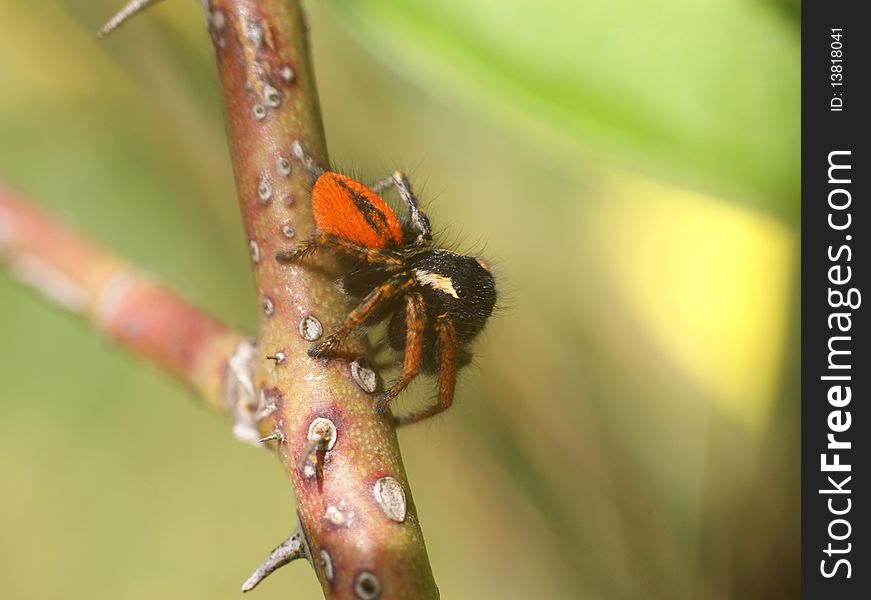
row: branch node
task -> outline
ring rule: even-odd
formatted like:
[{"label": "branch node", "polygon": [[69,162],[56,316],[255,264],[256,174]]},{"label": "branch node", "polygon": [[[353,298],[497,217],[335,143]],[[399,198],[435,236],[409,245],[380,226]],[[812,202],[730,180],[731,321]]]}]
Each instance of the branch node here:
[{"label": "branch node", "polygon": [[318,480],[322,482],[324,455],[335,446],[337,438],[337,430],[335,424],[329,419],[322,417],[316,417],[310,425],[308,432],[308,441],[302,452],[298,466],[306,480],[317,475]]},{"label": "branch node", "polygon": [[254,372],[256,367],[257,351],[255,344],[250,340],[244,339],[239,344],[229,360],[223,388],[223,399],[233,419],[233,434],[240,441],[254,445],[259,445],[260,434],[256,426],[256,414],[262,407],[255,401]]},{"label": "branch node", "polygon": [[335,445],[337,438],[337,430],[333,421],[324,417],[317,417],[310,424],[308,432],[308,439],[325,445],[325,450],[332,450]]}]

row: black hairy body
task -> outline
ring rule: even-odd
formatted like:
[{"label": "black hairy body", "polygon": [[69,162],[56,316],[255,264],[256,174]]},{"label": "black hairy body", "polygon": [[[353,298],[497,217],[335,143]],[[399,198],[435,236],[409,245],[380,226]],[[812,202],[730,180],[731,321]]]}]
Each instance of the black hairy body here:
[{"label": "black hairy body", "polygon": [[[388,319],[387,336],[390,346],[402,356],[402,374],[374,402],[375,411],[381,412],[421,372],[438,375],[438,403],[398,419],[400,424],[413,423],[437,414],[450,406],[453,400],[457,371],[471,361],[470,345],[492,313],[497,297],[494,278],[485,263],[476,258],[433,247],[429,220],[419,206],[405,175],[398,172],[369,189],[348,177],[309,166],[314,182],[312,196],[317,232],[293,251],[279,253],[276,258],[281,263],[298,262],[312,251],[323,250],[336,254],[343,270],[342,288],[356,305],[339,328],[309,350],[309,355],[321,358],[339,358],[342,341],[358,327],[375,325]],[[408,209],[407,217],[401,221],[377,194],[388,187],[395,187]]]}]

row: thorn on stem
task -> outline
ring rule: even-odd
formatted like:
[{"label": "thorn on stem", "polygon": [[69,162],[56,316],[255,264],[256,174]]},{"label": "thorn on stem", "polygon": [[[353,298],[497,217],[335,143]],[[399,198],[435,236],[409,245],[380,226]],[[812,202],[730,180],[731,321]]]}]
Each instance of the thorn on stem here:
[{"label": "thorn on stem", "polygon": [[335,445],[337,437],[337,431],[334,422],[327,418],[323,417],[316,417],[311,423],[308,430],[308,439],[325,445],[325,450],[332,450]]},{"label": "thorn on stem", "polygon": [[298,526],[293,534],[286,540],[272,551],[267,558],[253,573],[245,582],[240,590],[243,592],[247,592],[253,589],[264,579],[279,568],[299,558],[308,558],[308,550],[301,530]]},{"label": "thorn on stem", "polygon": [[130,0],[100,29],[96,36],[100,39],[104,39],[112,32],[134,16],[160,1],[161,0]]},{"label": "thorn on stem", "polygon": [[266,436],[259,439],[257,443],[265,443],[271,441],[278,440],[279,444],[284,443],[285,439],[284,435],[279,429],[275,429],[272,433]]},{"label": "thorn on stem", "polygon": [[318,481],[322,481],[323,473],[323,462],[326,452],[334,447],[337,437],[337,431],[334,423],[330,419],[319,417],[314,419],[310,425],[308,433],[308,441],[300,456],[299,467],[306,479],[316,475]]},{"label": "thorn on stem", "polygon": [[[303,474],[304,478],[308,479],[314,475],[317,475],[317,479],[321,480],[323,470],[321,457],[325,452],[326,441],[317,437],[309,440],[303,450],[299,464],[299,467]],[[309,460],[314,456],[314,464]]]},{"label": "thorn on stem", "polygon": [[286,360],[286,356],[284,352],[280,351],[273,355],[269,355],[264,358],[274,361],[278,365],[282,364]]}]

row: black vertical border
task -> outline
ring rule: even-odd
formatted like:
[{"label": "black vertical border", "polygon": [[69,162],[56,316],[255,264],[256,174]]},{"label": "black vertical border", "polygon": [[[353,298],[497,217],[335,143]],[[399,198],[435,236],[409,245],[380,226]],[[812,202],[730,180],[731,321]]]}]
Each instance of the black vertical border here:
[{"label": "black vertical border", "polygon": [[[868,80],[871,74],[871,23],[860,15],[869,8],[864,2],[808,0],[802,3],[802,300],[802,485],[802,597],[809,599],[841,600],[871,598],[871,536],[868,531],[868,494],[861,491],[871,489],[868,470],[871,435],[868,410],[871,370],[867,350],[869,342],[865,303],[871,303],[871,290],[868,286],[868,238],[871,234],[868,208],[871,173],[868,151],[869,120],[871,116]],[[820,454],[836,452],[826,449],[830,412],[837,409],[828,403],[827,393],[833,382],[820,379],[828,374],[829,338],[833,335],[850,335],[850,372],[851,403],[840,410],[850,411],[851,427],[836,437],[853,443],[851,450],[841,451],[841,462],[852,465],[849,473],[822,473]],[[828,226],[828,193],[837,187],[847,187],[852,197],[849,211],[853,222],[849,231],[837,231]],[[847,186],[828,183],[829,152],[850,150],[851,183]],[[850,511],[842,517],[850,522],[850,536],[843,541],[831,540],[827,529],[836,515],[831,514],[826,502],[833,497],[836,509],[844,507],[847,496],[852,500]],[[843,32],[843,90],[831,86],[831,32],[836,27]],[[854,309],[829,307],[828,288],[856,287],[863,294],[861,307]],[[828,316],[834,312],[851,312],[852,328],[850,334],[829,330]],[[828,271],[835,263],[852,267],[851,283],[832,287]],[[850,474],[849,495],[821,494],[819,490],[832,487],[827,478],[831,475],[837,481]],[[841,556],[850,561],[851,577],[847,578],[844,564],[833,578],[825,578],[821,572],[821,561],[825,559],[829,570]],[[852,260],[831,261],[827,255],[846,243],[852,250]],[[830,542],[837,548],[851,544],[850,553],[828,555],[824,552]],[[831,101],[841,91],[844,107],[840,112],[831,111]],[[845,530],[843,523],[835,525],[834,534],[841,536]]]}]

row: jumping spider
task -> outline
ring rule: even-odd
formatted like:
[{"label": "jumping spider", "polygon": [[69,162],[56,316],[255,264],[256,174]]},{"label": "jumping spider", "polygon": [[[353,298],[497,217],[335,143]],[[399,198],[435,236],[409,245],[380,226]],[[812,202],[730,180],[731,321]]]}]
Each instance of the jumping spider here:
[{"label": "jumping spider", "polygon": [[[327,250],[337,255],[344,269],[342,288],[357,304],[339,327],[321,342],[309,348],[310,357],[336,358],[346,337],[358,327],[377,324],[389,317],[388,340],[391,347],[403,356],[402,375],[373,402],[375,412],[385,412],[389,403],[421,372],[438,374],[438,403],[397,419],[399,424],[409,424],[428,418],[448,408],[453,402],[457,370],[471,361],[470,343],[483,327],[496,303],[496,292],[493,275],[482,260],[433,247],[429,220],[420,207],[405,174],[396,172],[370,188],[345,175],[321,169],[297,150],[314,182],[311,192],[316,232],[295,249],[279,252],[275,257],[282,264],[296,263],[316,250]],[[391,187],[396,189],[409,212],[403,223],[378,194]]]}]

